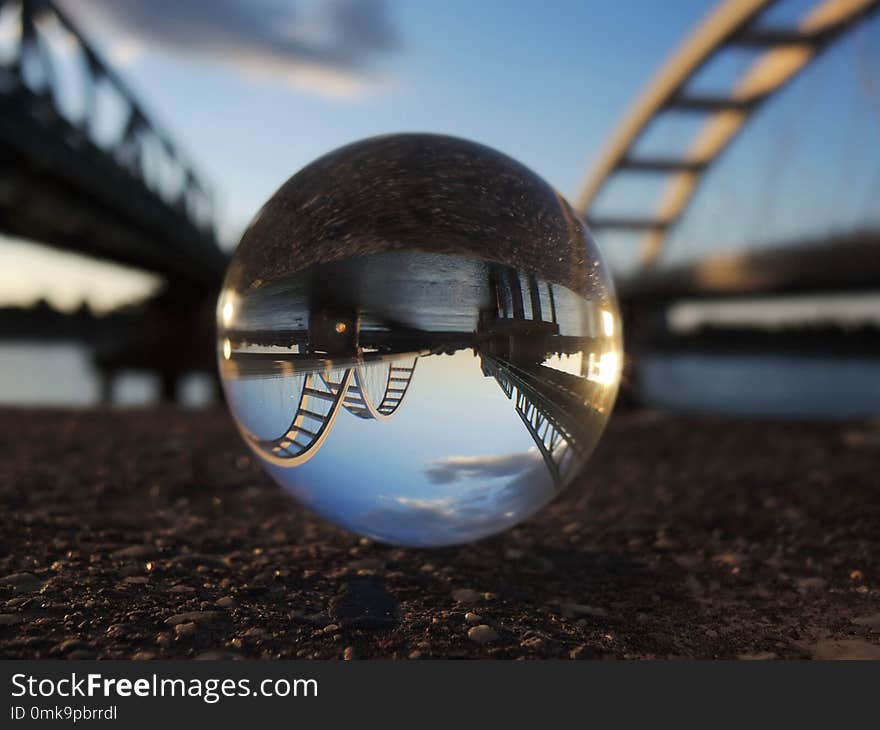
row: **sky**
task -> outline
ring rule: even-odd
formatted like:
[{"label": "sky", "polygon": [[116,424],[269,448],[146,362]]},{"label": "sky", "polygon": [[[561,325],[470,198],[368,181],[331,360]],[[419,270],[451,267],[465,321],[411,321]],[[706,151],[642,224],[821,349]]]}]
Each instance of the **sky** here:
[{"label": "sky", "polygon": [[[341,145],[369,136],[399,131],[426,131],[457,135],[495,147],[531,167],[569,198],[575,197],[591,162],[649,76],[714,4],[713,0],[554,0],[550,1],[308,0],[154,0],[59,0],[194,162],[217,190],[220,234],[225,246],[233,248],[247,221],[282,182],[313,159]],[[85,299],[98,310],[150,292],[158,282],[138,272],[123,272],[7,239],[0,247],[0,304],[23,303],[44,295],[56,306],[70,309]],[[721,172],[720,194],[710,192],[694,227],[715,230],[717,205],[731,181]],[[778,130],[730,163],[729,169],[754,167],[756,154],[778,148]],[[814,113],[811,139],[822,141],[840,120]],[[855,138],[863,139],[878,127],[867,112],[857,117]],[[821,189],[818,184],[787,196],[797,208]],[[808,77],[792,103],[797,108],[814,90]],[[868,181],[876,170],[869,156],[856,154]],[[832,68],[823,99],[834,99],[836,71]],[[736,214],[741,218],[755,217],[754,206]],[[877,41],[879,24],[866,31]],[[801,0],[786,0],[789,7],[803,7]],[[876,42],[871,53],[880,58]]]}]

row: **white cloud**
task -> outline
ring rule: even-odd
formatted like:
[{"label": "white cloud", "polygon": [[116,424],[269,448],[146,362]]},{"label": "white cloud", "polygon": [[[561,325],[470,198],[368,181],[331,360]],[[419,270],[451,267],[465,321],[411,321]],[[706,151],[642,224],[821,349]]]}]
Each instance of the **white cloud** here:
[{"label": "white cloud", "polygon": [[373,59],[396,49],[398,42],[385,0],[227,0],[150,0],[60,0],[87,35],[99,38],[115,64],[130,63],[144,53],[156,51],[226,65],[246,78],[279,83],[292,88],[334,97],[352,97],[388,84],[385,76],[372,68]]},{"label": "white cloud", "polygon": [[431,481],[438,484],[446,484],[469,478],[491,478],[516,475],[533,468],[540,463],[542,458],[536,447],[530,447],[528,451],[497,455],[465,456],[453,456],[429,462],[426,472]]}]

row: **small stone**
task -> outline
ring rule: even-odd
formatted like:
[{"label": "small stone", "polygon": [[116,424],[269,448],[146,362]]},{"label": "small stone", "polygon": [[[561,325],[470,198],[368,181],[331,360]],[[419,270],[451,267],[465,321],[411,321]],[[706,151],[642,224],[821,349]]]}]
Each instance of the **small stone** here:
[{"label": "small stone", "polygon": [[354,647],[349,646],[344,649],[343,654],[343,660],[348,661],[355,659],[356,655]]},{"label": "small stone", "polygon": [[10,626],[15,625],[22,622],[22,617],[17,614],[10,614],[0,614],[0,626]]},{"label": "small stone", "polygon": [[122,638],[129,635],[131,628],[128,624],[113,624],[107,628],[106,635],[111,638]]},{"label": "small stone", "polygon": [[164,623],[170,626],[174,626],[186,623],[207,624],[213,623],[223,618],[223,613],[215,611],[195,611],[173,615],[167,618]]},{"label": "small stone", "polygon": [[66,654],[77,649],[90,649],[89,645],[79,639],[71,638],[63,641],[55,647],[55,651]]},{"label": "small stone", "polygon": [[533,650],[537,650],[543,648],[545,644],[544,638],[536,637],[531,637],[526,639],[521,642],[521,647]]},{"label": "small stone", "polygon": [[143,585],[149,583],[149,578],[145,576],[128,576],[123,579],[122,583],[129,585]]},{"label": "small stone", "polygon": [[95,657],[95,652],[91,650],[82,648],[83,649],[77,649],[67,654],[67,659],[76,661],[94,659]]},{"label": "small stone", "polygon": [[339,631],[340,627],[336,623],[331,623],[323,628],[320,633],[325,633],[330,634]]},{"label": "small stone", "polygon": [[575,521],[567,524],[562,527],[562,533],[568,535],[578,532],[581,529],[582,525],[580,522]]},{"label": "small stone", "polygon": [[199,661],[210,661],[233,660],[241,659],[241,655],[235,652],[223,650],[210,650],[201,653],[195,656],[195,659]]},{"label": "small stone", "polygon": [[224,596],[217,600],[215,604],[220,607],[229,609],[237,607],[238,605],[237,601],[233,597],[229,596]]},{"label": "small stone", "polygon": [[171,645],[172,641],[172,637],[170,633],[166,632],[161,632],[156,635],[155,639],[155,643],[163,647],[167,647]]},{"label": "small stone", "polygon": [[880,629],[880,613],[876,613],[871,615],[853,619],[852,623],[872,629]]},{"label": "small stone", "polygon": [[486,624],[482,624],[470,628],[467,635],[469,639],[479,644],[485,644],[499,640],[499,636],[493,628]]},{"label": "small stone", "polygon": [[154,652],[142,650],[137,652],[131,656],[132,660],[140,660],[144,661],[148,660],[152,660],[156,658],[156,654]]},{"label": "small stone", "polygon": [[470,624],[480,624],[483,620],[482,616],[472,612],[467,612],[464,617],[465,621]]},{"label": "small stone", "polygon": [[589,616],[599,618],[607,617],[608,613],[605,609],[584,604],[570,603],[566,603],[561,606],[563,614],[569,617],[576,616]]},{"label": "small stone", "polygon": [[184,594],[194,593],[195,589],[189,586],[179,584],[169,588],[168,591],[169,593]]},{"label": "small stone", "polygon": [[583,644],[574,648],[569,651],[569,658],[573,660],[595,658],[596,653],[587,646],[588,645]]},{"label": "small stone", "polygon": [[452,590],[451,596],[456,602],[463,603],[475,603],[481,600],[481,594],[475,590],[467,588]]},{"label": "small stone", "polygon": [[111,557],[115,559],[141,559],[155,555],[156,551],[155,547],[146,545],[134,545],[117,550],[111,553]]},{"label": "small stone", "polygon": [[778,658],[778,656],[775,652],[765,651],[764,652],[748,653],[737,655],[738,660],[751,661],[761,661],[774,660]]},{"label": "small stone", "polygon": [[188,623],[183,623],[175,625],[175,634],[179,637],[188,637],[193,636],[197,633],[198,629],[197,625],[193,621]]}]

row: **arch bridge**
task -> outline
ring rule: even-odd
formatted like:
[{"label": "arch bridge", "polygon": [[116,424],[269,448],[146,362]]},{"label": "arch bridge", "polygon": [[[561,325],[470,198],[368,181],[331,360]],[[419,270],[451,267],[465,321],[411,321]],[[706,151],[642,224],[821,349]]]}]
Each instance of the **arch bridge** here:
[{"label": "arch bridge", "polygon": [[[705,175],[759,108],[834,42],[880,7],[880,0],[819,0],[792,25],[783,27],[768,25],[762,21],[776,0],[723,0],[668,60],[643,91],[608,142],[586,178],[575,206],[594,230],[634,232],[641,235],[640,268],[630,281],[621,281],[621,293],[626,298],[629,284],[640,285],[639,277],[659,259],[670,231],[682,217]],[[655,208],[650,214],[604,216],[597,209],[597,198],[610,182],[623,176],[662,177],[665,182]],[[649,156],[639,152],[639,142],[654,122],[670,115],[693,115],[701,120],[684,155]],[[728,49],[757,50],[757,56],[725,94],[711,95],[694,91],[692,82],[719,54]],[[687,284],[681,292],[698,294],[713,290],[716,283],[705,271],[684,273]],[[871,250],[876,269],[878,235],[862,235],[858,244]],[[814,262],[811,271],[820,271],[827,257],[820,251],[807,254]],[[864,270],[856,263],[848,267],[848,277],[864,278]],[[791,277],[775,277],[769,285],[784,288],[791,284]],[[761,259],[747,262],[752,268],[763,268]],[[717,261],[714,272],[731,262]],[[738,287],[720,278],[727,289]]]},{"label": "arch bridge", "polygon": [[[249,431],[244,432],[247,440],[260,455],[272,464],[285,467],[299,466],[313,457],[324,443],[340,413],[344,410],[361,419],[387,421],[395,415],[408,393],[420,353],[372,356],[368,355],[345,362],[324,361],[317,365],[302,367],[288,361],[280,361],[280,374],[302,380],[302,385],[294,412],[289,424],[282,434],[273,438],[261,438]],[[233,361],[232,366],[238,369],[240,364]]]}]

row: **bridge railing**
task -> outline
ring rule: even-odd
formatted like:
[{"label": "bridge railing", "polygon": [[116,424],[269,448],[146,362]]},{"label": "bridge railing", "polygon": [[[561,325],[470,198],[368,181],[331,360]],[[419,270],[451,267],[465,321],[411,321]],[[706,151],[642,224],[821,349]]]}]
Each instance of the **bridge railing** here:
[{"label": "bridge railing", "polygon": [[[25,90],[45,101],[47,115],[55,114],[65,118],[82,137],[109,154],[140,183],[186,217],[198,230],[214,235],[214,193],[172,139],[146,112],[133,92],[107,64],[67,15],[50,0],[0,0],[0,93],[7,94]],[[80,104],[71,103],[70,95],[78,92]],[[79,77],[71,85],[70,75]]]}]

